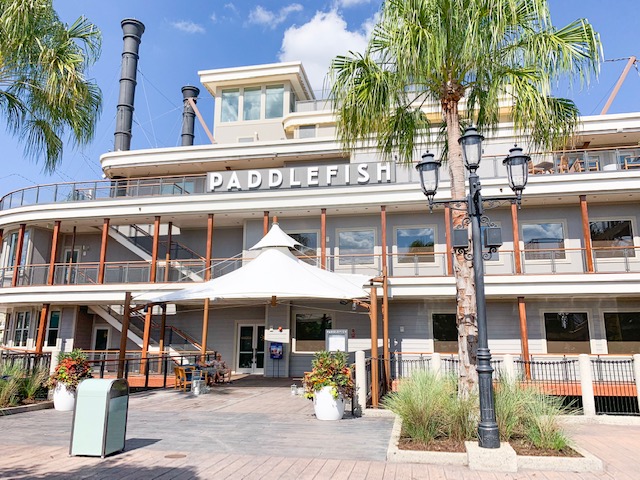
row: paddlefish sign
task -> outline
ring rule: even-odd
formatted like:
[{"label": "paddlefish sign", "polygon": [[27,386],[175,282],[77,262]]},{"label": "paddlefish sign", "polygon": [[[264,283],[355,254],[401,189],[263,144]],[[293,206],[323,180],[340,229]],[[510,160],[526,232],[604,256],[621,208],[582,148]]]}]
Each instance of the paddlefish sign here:
[{"label": "paddlefish sign", "polygon": [[234,171],[208,172],[207,177],[207,187],[210,192],[222,191],[226,192],[237,191],[264,190],[357,185],[396,183],[395,163],[360,163],[356,164],[328,165],[318,166],[262,169]]}]

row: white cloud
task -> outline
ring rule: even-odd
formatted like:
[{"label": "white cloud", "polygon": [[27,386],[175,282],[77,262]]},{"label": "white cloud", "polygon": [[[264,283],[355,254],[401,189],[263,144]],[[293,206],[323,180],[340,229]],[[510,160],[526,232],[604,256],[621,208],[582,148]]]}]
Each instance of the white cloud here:
[{"label": "white cloud", "polygon": [[210,15],[210,19],[212,23],[217,23],[217,17],[215,13],[213,13]]},{"label": "white cloud", "polygon": [[178,21],[176,22],[172,22],[172,26],[176,29],[186,33],[192,34],[201,33],[205,33],[205,29],[200,25],[190,21]]},{"label": "white cloud", "polygon": [[349,51],[363,52],[366,47],[372,23],[370,19],[357,30],[350,31],[345,20],[335,10],[328,12],[319,12],[307,23],[298,27],[294,26],[287,29],[284,34],[279,60],[284,62],[289,61],[302,61],[313,89],[318,91],[328,87],[324,83],[331,61],[335,56],[345,54]]},{"label": "white cloud", "polygon": [[280,24],[285,21],[289,14],[303,10],[303,6],[297,3],[293,3],[282,8],[276,13],[269,10],[259,5],[249,13],[249,23],[261,25],[274,29]]}]

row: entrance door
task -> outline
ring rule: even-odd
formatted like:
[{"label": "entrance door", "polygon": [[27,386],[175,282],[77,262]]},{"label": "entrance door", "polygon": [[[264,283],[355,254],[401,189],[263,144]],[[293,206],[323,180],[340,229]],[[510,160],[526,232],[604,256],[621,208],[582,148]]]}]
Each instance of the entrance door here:
[{"label": "entrance door", "polygon": [[264,374],[264,335],[265,329],[264,325],[246,324],[238,324],[237,367],[236,371],[239,373],[260,374]]},{"label": "entrance door", "polygon": [[97,353],[94,353],[94,360],[101,359],[107,354],[104,351],[108,350],[109,342],[108,344],[109,336],[109,328],[101,328],[99,327],[94,329],[94,346],[93,350],[101,352]]}]

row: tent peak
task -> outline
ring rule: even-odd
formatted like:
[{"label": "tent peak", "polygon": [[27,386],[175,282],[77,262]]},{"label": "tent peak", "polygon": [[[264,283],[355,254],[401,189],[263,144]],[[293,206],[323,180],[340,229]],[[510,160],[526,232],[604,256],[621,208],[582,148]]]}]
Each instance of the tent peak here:
[{"label": "tent peak", "polygon": [[298,242],[293,238],[285,233],[279,226],[277,222],[277,217],[274,217],[273,223],[268,233],[257,243],[248,250],[259,250],[267,248],[282,247],[287,247],[294,248],[302,244]]}]

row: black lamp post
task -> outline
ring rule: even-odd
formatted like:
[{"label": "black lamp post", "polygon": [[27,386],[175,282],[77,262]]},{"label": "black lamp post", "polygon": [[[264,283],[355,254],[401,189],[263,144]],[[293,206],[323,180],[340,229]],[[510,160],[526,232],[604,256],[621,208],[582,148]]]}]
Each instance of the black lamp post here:
[{"label": "black lamp post", "polygon": [[[472,251],[471,260],[473,265],[476,290],[476,301],[478,332],[477,370],[479,381],[480,420],[478,426],[479,446],[485,448],[499,448],[500,444],[495,412],[492,378],[491,356],[488,344],[485,289],[484,284],[483,243],[481,233],[481,224],[490,222],[483,215],[483,201],[480,180],[476,172],[481,161],[483,136],[473,127],[469,127],[458,141],[461,145],[466,169],[469,171],[469,194],[465,200],[452,200],[451,203],[466,203],[466,208],[472,230]],[[507,169],[509,184],[515,194],[515,200],[520,203],[522,192],[528,180],[528,163],[531,158],[523,153],[520,147],[513,147],[503,162]],[[430,210],[434,204],[444,203],[433,201],[438,187],[440,161],[434,159],[434,155],[427,152],[416,166],[420,176],[422,190],[429,200]],[[486,232],[485,245],[490,250],[489,257],[501,244],[499,230],[488,228]],[[454,240],[454,246],[459,253],[468,251],[468,240],[464,240],[464,246]],[[499,197],[486,200],[509,200],[511,197]]]}]

